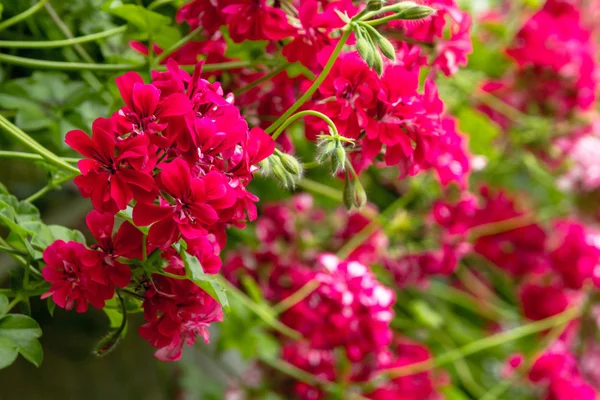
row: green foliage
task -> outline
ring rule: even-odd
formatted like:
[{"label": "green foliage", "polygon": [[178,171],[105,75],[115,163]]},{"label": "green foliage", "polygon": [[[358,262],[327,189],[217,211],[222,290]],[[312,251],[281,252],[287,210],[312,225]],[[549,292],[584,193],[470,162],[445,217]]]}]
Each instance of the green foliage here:
[{"label": "green foliage", "polygon": [[0,369],[9,366],[16,360],[17,354],[21,354],[26,360],[38,367],[41,365],[43,354],[41,345],[37,339],[43,334],[37,322],[28,316],[17,314],[7,314],[0,318]]}]

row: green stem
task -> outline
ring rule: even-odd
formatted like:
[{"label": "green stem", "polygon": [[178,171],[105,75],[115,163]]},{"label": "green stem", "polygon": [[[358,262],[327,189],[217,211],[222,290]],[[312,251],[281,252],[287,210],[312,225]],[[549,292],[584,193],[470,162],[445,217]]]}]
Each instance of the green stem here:
[{"label": "green stem", "polygon": [[8,305],[6,309],[6,313],[10,312],[21,300],[21,295],[17,295]]},{"label": "green stem", "polygon": [[274,140],[290,125],[298,119],[303,117],[310,116],[316,117],[321,119],[325,121],[329,126],[334,134],[334,135],[339,136],[337,128],[331,119],[324,114],[313,110],[306,110],[297,113],[291,116],[282,124],[279,127],[272,136]]},{"label": "green stem", "polygon": [[0,127],[8,133],[14,138],[34,152],[38,154],[52,164],[59,168],[79,175],[80,173],[78,169],[69,164],[53,153],[49,151],[44,147],[4,117],[5,116],[0,115]]},{"label": "green stem", "polygon": [[412,191],[398,198],[381,213],[382,218],[376,219],[378,218],[373,219],[369,224],[356,234],[338,250],[337,255],[340,259],[345,259],[375,232],[380,225],[380,221],[387,222],[396,211],[404,207],[414,198],[416,190],[414,188]]},{"label": "green stem", "polygon": [[295,292],[289,296],[279,302],[272,307],[276,314],[279,315],[300,302],[306,298],[315,290],[319,287],[320,283],[316,280],[312,280],[308,282]]},{"label": "green stem", "polygon": [[54,188],[66,182],[70,181],[80,174],[76,175],[71,175],[65,176],[56,180],[51,180],[47,185],[24,200],[26,202],[30,203],[38,199]]},{"label": "green stem", "polygon": [[570,321],[580,316],[582,311],[580,307],[573,307],[561,313],[545,319],[534,322],[473,342],[461,347],[445,353],[438,357],[428,360],[400,367],[381,371],[389,378],[394,378],[411,375],[423,372],[451,363],[468,356],[482,351],[538,333]]},{"label": "green stem", "polygon": [[316,181],[306,178],[304,178],[296,184],[301,188],[314,193],[319,194],[337,201],[341,201],[343,197],[342,192]]},{"label": "green stem", "polygon": [[[105,103],[110,105],[113,101],[112,97],[108,92],[104,90],[104,84],[90,71],[85,70],[81,71],[81,75],[94,90],[100,93]],[[51,5],[50,3],[45,4],[45,8],[48,14],[62,33],[69,39],[74,39],[75,37],[69,28],[62,20]],[[93,64],[94,60],[81,44],[77,44],[73,45],[75,52],[69,51],[64,52],[68,61],[76,62],[78,59],[76,53],[87,63]]]},{"label": "green stem", "polygon": [[328,75],[352,32],[350,25],[343,28],[343,33],[323,70],[305,93],[281,116],[264,131],[269,134],[273,132],[297,110],[307,101],[311,98]]},{"label": "green stem", "polygon": [[290,63],[285,63],[280,66],[269,73],[258,79],[245,86],[234,91],[233,92],[234,95],[237,96],[248,91],[269,80],[280,73],[284,71],[289,67]]},{"label": "green stem", "polygon": [[181,39],[175,43],[170,47],[162,52],[161,54],[156,56],[153,61],[152,65],[158,65],[163,60],[191,40],[200,32],[204,29],[200,26],[193,30]]},{"label": "green stem", "polygon": [[77,44],[90,42],[112,36],[127,31],[127,26],[123,26],[115,28],[102,32],[68,39],[48,41],[10,41],[0,40],[0,48],[52,48],[72,46]]},{"label": "green stem", "polygon": [[55,70],[76,71],[121,71],[138,70],[144,67],[146,64],[98,64],[74,62],[66,62],[42,60],[33,59],[9,55],[0,53],[0,62],[4,62],[8,64],[12,64],[32,68]]},{"label": "green stem", "polygon": [[270,327],[288,337],[294,340],[300,340],[302,337],[300,333],[290,328],[286,325],[280,322],[273,314],[271,310],[260,304],[256,303],[240,290],[226,279],[220,276],[217,276],[218,282],[242,304],[262,319]]},{"label": "green stem", "polygon": [[[11,151],[6,151],[0,150],[0,158],[19,159],[34,161],[46,161],[46,159],[41,156],[37,154],[23,152]],[[69,163],[78,163],[81,159],[77,158],[67,157],[61,157],[62,160]]]},{"label": "green stem", "polygon": [[22,251],[8,246],[0,245],[0,252],[2,252],[10,254],[22,256],[26,256],[28,254]]},{"label": "green stem", "polygon": [[156,0],[150,4],[147,8],[149,10],[154,10],[154,9],[159,7],[176,1],[177,0]]},{"label": "green stem", "polygon": [[21,21],[26,19],[41,9],[48,0],[40,0],[40,1],[28,9],[19,14],[12,17],[0,23],[0,31],[4,30],[13,25]]},{"label": "green stem", "polygon": [[[212,72],[216,71],[227,70],[250,67],[258,65],[256,61],[245,60],[243,61],[232,61],[220,63],[208,64],[204,64],[202,68],[203,72]],[[189,72],[193,72],[195,65],[181,65],[180,68]],[[156,66],[156,70],[161,71],[166,71],[167,69],[165,65]]]}]

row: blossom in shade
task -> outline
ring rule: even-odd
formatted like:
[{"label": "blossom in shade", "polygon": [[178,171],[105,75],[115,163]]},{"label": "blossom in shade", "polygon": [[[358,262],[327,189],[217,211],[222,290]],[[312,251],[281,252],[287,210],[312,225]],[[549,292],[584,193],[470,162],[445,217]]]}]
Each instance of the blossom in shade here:
[{"label": "blossom in shade", "polygon": [[46,281],[52,283],[49,289],[41,298],[51,297],[57,305],[68,310],[74,309],[78,312],[85,312],[90,304],[97,308],[103,308],[106,300],[111,299],[114,293],[114,288],[110,283],[106,273],[98,259],[96,252],[88,249],[81,243],[57,240],[45,249],[43,253],[43,258],[47,265],[42,270],[42,276]]}]

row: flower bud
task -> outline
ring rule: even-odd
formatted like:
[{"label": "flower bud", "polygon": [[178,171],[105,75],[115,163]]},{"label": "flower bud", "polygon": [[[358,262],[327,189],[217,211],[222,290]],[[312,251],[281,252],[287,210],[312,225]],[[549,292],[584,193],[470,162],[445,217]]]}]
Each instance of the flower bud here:
[{"label": "flower bud", "polygon": [[296,182],[293,177],[291,173],[284,168],[280,160],[276,158],[273,163],[272,170],[273,170],[273,174],[282,184],[285,188],[290,189],[295,188],[295,184]]},{"label": "flower bud", "polygon": [[355,208],[360,208],[364,206],[367,202],[367,198],[366,193],[360,181],[356,178],[350,178],[349,174],[346,171],[346,180],[343,193],[343,198],[344,204],[348,210]]},{"label": "flower bud", "polygon": [[285,153],[279,152],[278,155],[281,163],[286,170],[293,175],[296,176],[300,179],[303,173],[303,169],[300,163],[296,158],[291,155]]},{"label": "flower bud", "polygon": [[383,6],[384,1],[380,0],[368,0],[367,5],[366,7],[367,11],[376,11],[382,8]]},{"label": "flower bud", "polygon": [[426,18],[435,12],[433,8],[426,6],[416,5],[412,7],[400,12],[398,15],[398,19],[405,20],[417,20]]},{"label": "flower bud", "polygon": [[332,155],[332,162],[334,173],[339,173],[337,172],[345,171],[347,158],[346,156],[346,152],[343,146],[338,142]]},{"label": "flower bud", "polygon": [[356,47],[359,54],[364,61],[371,67],[373,63],[373,52],[375,51],[372,47],[371,42],[364,36],[365,34],[359,26],[355,31],[355,33],[357,38],[356,43]]},{"label": "flower bud", "polygon": [[396,59],[396,51],[394,47],[390,41],[386,38],[382,36],[378,38],[378,43],[379,48],[384,56],[393,61],[397,60]]},{"label": "flower bud", "polygon": [[274,157],[272,156],[265,158],[264,160],[259,163],[260,169],[260,173],[264,176],[269,176],[273,173],[272,168],[272,164],[271,157]]}]

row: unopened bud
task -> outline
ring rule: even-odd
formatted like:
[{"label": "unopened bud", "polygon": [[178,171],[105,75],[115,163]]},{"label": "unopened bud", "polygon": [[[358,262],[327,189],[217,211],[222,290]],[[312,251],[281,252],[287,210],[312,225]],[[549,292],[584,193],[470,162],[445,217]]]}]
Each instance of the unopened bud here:
[{"label": "unopened bud", "polygon": [[366,8],[369,11],[376,11],[382,8],[384,2],[381,0],[368,0]]},{"label": "unopened bud", "polygon": [[346,207],[349,210],[353,208],[362,208],[367,202],[367,198],[366,193],[360,181],[356,178],[350,178],[349,174],[346,171],[346,180],[344,188],[343,196],[343,200]]},{"label": "unopened bud", "polygon": [[393,61],[397,60],[396,59],[396,52],[394,47],[390,41],[386,38],[382,36],[378,38],[378,43],[379,48],[384,56]]},{"label": "unopened bud", "polygon": [[347,158],[345,149],[342,145],[338,143],[332,155],[332,163],[334,171],[337,175],[338,172],[345,171]]},{"label": "unopened bud", "polygon": [[272,163],[270,159],[272,156],[266,158],[260,162],[259,163],[260,169],[260,173],[264,176],[269,176],[273,173],[272,168]]},{"label": "unopened bud", "polygon": [[405,20],[417,20],[426,18],[435,12],[433,8],[426,6],[416,5],[412,7],[400,12],[398,15],[398,19]]},{"label": "unopened bud", "polygon": [[282,165],[288,172],[295,176],[298,176],[298,179],[300,179],[303,173],[303,168],[300,163],[296,158],[291,155],[281,152],[277,152]]},{"label": "unopened bud", "polygon": [[371,67],[373,63],[373,54],[374,50],[371,43],[358,28],[355,32],[357,37],[356,43],[356,47],[359,54],[364,61]]}]

